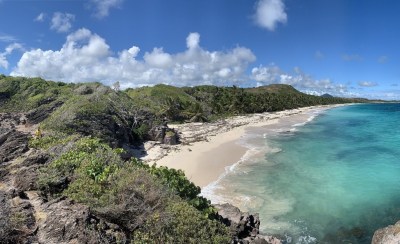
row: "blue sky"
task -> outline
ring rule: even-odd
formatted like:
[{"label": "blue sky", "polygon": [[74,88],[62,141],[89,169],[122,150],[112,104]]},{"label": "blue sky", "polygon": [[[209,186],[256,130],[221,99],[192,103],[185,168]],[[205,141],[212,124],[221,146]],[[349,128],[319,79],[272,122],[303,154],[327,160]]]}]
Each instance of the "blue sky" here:
[{"label": "blue sky", "polygon": [[389,99],[400,99],[400,52],[399,47],[400,39],[399,16],[400,1],[392,0],[381,1],[375,0],[354,1],[344,0],[48,0],[0,0],[0,72],[7,75],[36,77],[67,82],[99,81],[109,85],[119,80],[123,88],[163,83],[180,86],[190,86],[202,84],[256,86],[278,83],[290,84],[300,90],[315,94],[329,93],[340,96],[352,96]]}]

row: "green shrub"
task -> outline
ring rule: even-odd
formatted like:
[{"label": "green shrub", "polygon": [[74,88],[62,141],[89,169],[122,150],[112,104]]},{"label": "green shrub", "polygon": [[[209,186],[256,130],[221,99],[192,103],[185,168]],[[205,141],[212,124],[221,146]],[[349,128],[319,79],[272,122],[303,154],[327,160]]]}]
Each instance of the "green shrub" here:
[{"label": "green shrub", "polygon": [[157,211],[148,219],[146,223],[133,233],[133,238],[132,243],[219,243],[230,243],[231,238],[227,227],[215,220],[211,220],[201,214],[194,208],[184,201],[171,201],[166,208],[165,211],[166,216],[162,219]]},{"label": "green shrub", "polygon": [[169,168],[164,166],[157,167],[155,164],[151,166],[140,161],[134,158],[133,163],[140,167],[146,169],[149,173],[155,176],[165,185],[174,192],[180,197],[185,200],[191,205],[203,213],[203,214],[211,219],[215,218],[216,210],[212,205],[210,201],[203,197],[199,196],[201,189],[193,183],[187,179],[183,171]]},{"label": "green shrub", "polygon": [[68,135],[64,133],[58,132],[46,132],[42,137],[38,138],[32,137],[29,141],[29,147],[32,148],[38,149],[42,149],[46,150],[54,146],[66,145],[69,142],[78,139],[78,135],[72,134],[74,135]]},{"label": "green shrub", "polygon": [[[38,182],[38,186],[43,196],[58,197],[73,179],[74,180],[77,176],[75,171],[79,168],[89,174],[90,167],[92,167],[93,173],[96,165],[104,164],[104,169],[107,165],[107,162],[120,160],[118,156],[113,152],[111,148],[104,144],[100,143],[100,139],[97,139],[88,137],[78,140],[70,150],[62,154],[48,165],[40,170],[41,171]],[[95,173],[97,178],[101,177],[102,172],[98,173]]]},{"label": "green shrub", "polygon": [[133,134],[135,138],[141,141],[147,139],[148,131],[149,133],[150,128],[147,124],[143,123],[138,127],[133,129]]}]

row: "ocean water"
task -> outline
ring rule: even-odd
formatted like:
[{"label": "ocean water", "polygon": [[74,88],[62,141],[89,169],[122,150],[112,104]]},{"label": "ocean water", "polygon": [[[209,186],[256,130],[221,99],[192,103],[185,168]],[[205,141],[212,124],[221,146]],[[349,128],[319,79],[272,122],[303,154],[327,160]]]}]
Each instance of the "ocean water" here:
[{"label": "ocean water", "polygon": [[278,235],[288,243],[370,243],[375,229],[400,221],[400,104],[364,104],[340,107],[324,111],[315,111],[307,115],[306,123],[281,120],[280,124],[270,128],[259,128],[249,131],[241,143],[249,149],[242,160],[227,170],[227,173],[216,182],[203,189],[203,195],[211,198],[213,202],[228,202],[238,205],[241,209],[259,213],[261,220],[261,232]]}]

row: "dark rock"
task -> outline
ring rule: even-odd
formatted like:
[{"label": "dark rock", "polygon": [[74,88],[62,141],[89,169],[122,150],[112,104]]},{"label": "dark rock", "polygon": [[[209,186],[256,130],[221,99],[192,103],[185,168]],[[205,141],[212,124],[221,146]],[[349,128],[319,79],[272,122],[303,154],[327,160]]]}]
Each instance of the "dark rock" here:
[{"label": "dark rock", "polygon": [[251,244],[256,243],[264,244],[262,243],[273,244],[280,244],[281,242],[279,239],[271,236],[264,236],[259,234],[259,230],[260,222],[258,214],[253,214],[245,213],[241,212],[238,208],[230,204],[218,204],[214,206],[218,211],[219,220],[230,228],[233,239],[233,243],[247,243]]},{"label": "dark rock", "polygon": [[111,147],[121,147],[125,143],[134,143],[132,133],[128,125],[120,123],[117,123],[115,116],[118,116],[114,114],[108,114],[107,113],[94,115],[90,114],[80,114],[69,124],[66,125],[71,129],[85,136],[92,136],[96,137],[101,138],[105,141],[109,142]]},{"label": "dark rock", "polygon": [[177,144],[177,140],[178,140],[177,134],[174,130],[170,130],[165,133],[165,138],[164,136],[163,143],[166,144],[171,145],[175,145]]},{"label": "dark rock", "polygon": [[31,155],[24,160],[21,164],[21,166],[30,167],[28,166],[38,165],[42,165],[46,163],[49,160],[50,156],[46,154],[42,153],[36,153],[32,155]]},{"label": "dark rock", "polygon": [[371,244],[396,244],[400,243],[400,221],[399,221],[394,225],[390,225],[384,228],[383,228],[376,230],[373,236]]},{"label": "dark rock", "polygon": [[34,165],[27,168],[22,168],[15,173],[14,186],[19,190],[26,191],[37,190],[37,183],[39,176],[39,170],[40,166],[38,165]]},{"label": "dark rock", "polygon": [[98,218],[91,213],[89,208],[83,205],[75,203],[74,201],[64,198],[60,198],[53,201],[46,203],[42,207],[46,213],[47,217],[43,224],[39,225],[38,239],[40,243],[119,243],[126,243],[126,236],[117,225],[110,224]]},{"label": "dark rock", "polygon": [[51,103],[51,102],[55,101],[55,98],[49,97],[50,98],[46,98],[39,101],[37,105],[39,106]]},{"label": "dark rock", "polygon": [[[3,192],[0,192],[0,237],[1,243],[32,243],[37,242],[36,238],[33,234],[36,228],[36,223],[34,215],[34,210],[32,205],[27,200],[19,198],[19,196],[12,198],[12,196]],[[22,192],[19,192],[25,199],[26,195]]]},{"label": "dark rock", "polygon": [[5,129],[0,128],[0,163],[6,162],[18,157],[27,151],[28,151],[28,136],[25,134],[21,132],[13,130]]},{"label": "dark rock", "polygon": [[39,188],[40,192],[44,198],[48,198],[49,196],[53,196],[61,193],[67,188],[70,182],[70,180],[68,177],[62,176],[57,177],[59,178],[53,179],[52,180],[52,181],[47,183],[47,185],[46,189]]},{"label": "dark rock", "polygon": [[176,145],[178,142],[178,134],[173,128],[169,128],[165,123],[163,125],[159,126],[155,126],[151,129],[149,133],[150,137],[150,140],[157,141],[161,143],[167,144],[170,145]]},{"label": "dark rock", "polygon": [[53,101],[46,101],[49,103],[45,103],[37,108],[34,109],[30,111],[26,114],[27,122],[30,124],[37,124],[41,122],[51,115],[50,114],[63,104],[63,102],[61,101],[57,101],[51,102]]}]

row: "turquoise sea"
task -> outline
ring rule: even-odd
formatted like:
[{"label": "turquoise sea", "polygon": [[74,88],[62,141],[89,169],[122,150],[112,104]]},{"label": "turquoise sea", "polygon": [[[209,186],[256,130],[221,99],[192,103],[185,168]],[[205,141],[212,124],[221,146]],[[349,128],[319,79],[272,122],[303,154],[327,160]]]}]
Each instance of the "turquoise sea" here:
[{"label": "turquoise sea", "polygon": [[280,124],[269,128],[259,128],[249,131],[241,143],[250,149],[242,160],[227,170],[227,174],[217,182],[204,189],[204,195],[211,197],[214,202],[229,202],[238,205],[241,209],[260,213],[262,233],[279,235],[288,243],[370,243],[375,230],[400,220],[400,104],[363,104],[340,107],[308,114],[308,123],[298,123],[282,120]]}]

